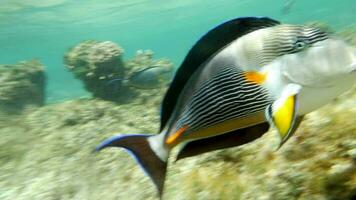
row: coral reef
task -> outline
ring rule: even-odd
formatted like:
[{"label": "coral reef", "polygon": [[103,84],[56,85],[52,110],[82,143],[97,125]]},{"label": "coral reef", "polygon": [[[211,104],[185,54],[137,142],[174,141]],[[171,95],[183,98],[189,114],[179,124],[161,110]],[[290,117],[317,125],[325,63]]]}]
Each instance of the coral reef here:
[{"label": "coral reef", "polygon": [[4,111],[7,113],[16,113],[22,111],[24,107],[29,106],[40,106],[44,104],[45,94],[45,80],[44,67],[39,61],[35,60],[29,61],[23,61],[16,64],[8,65],[0,65],[0,111]]},{"label": "coral reef", "polygon": [[[7,121],[0,121],[0,129],[2,136],[0,154],[0,199],[96,199],[156,199],[155,188],[134,161],[124,150],[108,149],[98,154],[92,153],[93,148],[105,138],[114,135],[118,131],[122,133],[157,133],[159,107],[162,95],[150,96],[150,101],[142,102],[142,99],[137,98],[127,104],[116,104],[108,101],[81,99],[66,102],[56,105],[45,106],[32,112],[25,113],[17,119],[12,118]],[[247,200],[251,199],[298,200],[316,199],[345,200],[354,198],[356,194],[356,126],[354,122],[356,115],[356,87],[352,91],[340,97],[331,104],[308,115],[298,131],[282,148],[277,151],[278,137],[273,129],[261,138],[245,146],[203,154],[197,157],[184,159],[169,166],[164,199],[202,199],[207,200],[226,199]]]},{"label": "coral reef", "polygon": [[[132,200],[143,199],[152,200],[157,199],[155,188],[126,151],[115,149],[107,149],[97,155],[91,151],[104,139],[118,133],[156,133],[159,125],[159,107],[165,87],[154,90],[143,90],[157,93],[142,93],[142,98],[134,98],[126,104],[119,104],[98,99],[79,99],[41,107],[35,110],[26,109],[20,116],[0,118],[0,199],[5,200],[20,199],[81,199],[123,199]],[[207,153],[200,156],[184,159],[174,163],[174,151],[170,161],[164,199],[171,200],[198,199],[211,200],[311,200],[347,200],[356,199],[356,86],[351,91],[339,97],[328,105],[307,115],[294,136],[278,151],[278,134],[272,129],[262,137],[251,143],[238,147]],[[141,69],[142,63],[152,62],[148,52],[139,51],[135,58],[124,63],[125,76],[131,76]],[[2,74],[0,82],[0,94],[12,94],[1,86],[9,82]],[[23,75],[16,72],[17,80],[26,80],[28,72]],[[84,60],[73,59],[72,62],[85,63],[88,54],[83,55]],[[75,73],[86,75],[85,67]],[[349,37],[355,37],[353,32]]]},{"label": "coral reef", "polygon": [[97,97],[110,100],[121,99],[124,95],[122,94],[129,94],[129,91],[121,85],[117,85],[115,89],[110,88],[109,81],[116,79],[122,79],[125,75],[124,64],[122,60],[123,49],[115,43],[108,41],[101,42],[93,40],[86,40],[72,48],[64,55],[64,62],[67,67],[67,69],[73,73],[75,77],[83,81],[86,89],[92,93],[94,97]]},{"label": "coral reef", "polygon": [[[150,67],[156,67],[157,69],[161,69],[158,74],[149,74],[151,79],[156,79],[160,78],[151,76],[157,76],[167,72],[171,72],[169,77],[165,78],[163,82],[166,83],[171,77],[173,69],[172,63],[166,59],[153,60],[153,52],[150,50],[139,50],[134,58],[130,59],[126,63],[123,59],[124,50],[118,45],[110,41],[101,42],[93,40],[88,40],[80,43],[67,52],[64,57],[64,62],[67,67],[75,76],[77,78],[83,81],[86,89],[93,94],[93,96],[103,99],[110,100],[122,103],[131,101],[133,98],[138,96],[141,92],[137,86],[144,85],[146,82],[135,81],[135,84],[132,84],[132,78],[133,74],[142,73],[148,73],[143,71],[143,70]],[[161,85],[158,85],[154,88],[161,88]]]}]

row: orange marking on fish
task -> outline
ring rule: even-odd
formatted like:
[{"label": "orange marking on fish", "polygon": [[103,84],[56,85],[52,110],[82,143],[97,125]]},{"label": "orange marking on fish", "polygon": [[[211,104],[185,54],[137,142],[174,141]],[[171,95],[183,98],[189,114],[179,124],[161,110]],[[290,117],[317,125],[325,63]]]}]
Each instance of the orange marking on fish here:
[{"label": "orange marking on fish", "polygon": [[250,82],[261,85],[262,84],[264,83],[267,77],[267,74],[265,73],[263,73],[252,71],[248,72],[244,72],[245,79]]},{"label": "orange marking on fish", "polygon": [[188,129],[188,125],[186,125],[184,126],[179,129],[173,134],[169,136],[166,140],[166,144],[170,145],[177,141],[178,138]]}]

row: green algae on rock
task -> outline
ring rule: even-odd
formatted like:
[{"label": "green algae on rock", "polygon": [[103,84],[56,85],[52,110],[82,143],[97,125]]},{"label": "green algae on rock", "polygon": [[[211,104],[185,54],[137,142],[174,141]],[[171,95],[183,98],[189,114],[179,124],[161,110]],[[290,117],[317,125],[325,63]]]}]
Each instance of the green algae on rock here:
[{"label": "green algae on rock", "polygon": [[45,99],[45,79],[44,66],[39,61],[34,59],[29,61],[23,61],[16,64],[0,65],[0,111],[4,111],[7,113],[15,113],[20,112],[27,106],[43,106]]}]

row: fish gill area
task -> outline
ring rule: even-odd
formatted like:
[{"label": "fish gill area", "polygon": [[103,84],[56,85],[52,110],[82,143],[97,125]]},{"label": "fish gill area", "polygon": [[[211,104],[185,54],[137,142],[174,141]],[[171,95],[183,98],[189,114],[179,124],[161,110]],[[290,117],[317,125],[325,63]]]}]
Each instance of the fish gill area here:
[{"label": "fish gill area", "polygon": [[[20,72],[24,63],[17,64],[15,80],[11,81],[4,74],[0,80],[0,100],[1,104],[0,125],[0,200],[42,199],[54,200],[65,199],[103,199],[142,200],[157,199],[154,187],[135,162],[124,150],[108,149],[100,153],[92,152],[96,145],[106,138],[118,133],[158,133],[160,105],[166,88],[165,86],[143,91],[133,90],[134,95],[124,101],[120,97],[113,99],[102,93],[95,93],[98,89],[91,87],[91,81],[96,80],[101,82],[105,79],[116,80],[121,72],[127,76],[134,71],[112,69],[111,76],[96,75],[95,70],[101,66],[98,61],[85,63],[78,61],[83,67],[78,71],[74,65],[66,65],[78,78],[89,84],[85,87],[94,93],[92,98],[76,99],[54,104],[44,105],[42,94],[44,84],[41,64],[36,61],[28,61],[27,66],[38,66],[24,71],[31,75],[30,82],[24,82]],[[271,130],[259,139],[243,146],[207,153],[203,155],[174,162],[174,152],[170,161],[163,199],[188,200],[194,199],[215,200],[342,200],[356,199],[356,86],[353,89],[322,108],[307,115],[297,132],[282,148],[278,150],[278,137],[276,132]],[[122,52],[118,47],[108,42],[104,43],[90,41],[84,44],[99,47],[107,46],[117,50],[104,53],[119,56]],[[348,40],[355,45],[356,31],[342,32]],[[10,103],[23,98],[20,110],[9,109],[20,107]],[[41,97],[29,102],[27,97],[34,95]],[[64,63],[72,63],[77,60],[68,60],[68,53]],[[134,63],[139,61],[134,59],[126,62]],[[1,66],[0,70],[7,70],[7,66]],[[88,56],[92,52],[88,52],[80,56]],[[24,95],[15,95],[14,91]]]}]

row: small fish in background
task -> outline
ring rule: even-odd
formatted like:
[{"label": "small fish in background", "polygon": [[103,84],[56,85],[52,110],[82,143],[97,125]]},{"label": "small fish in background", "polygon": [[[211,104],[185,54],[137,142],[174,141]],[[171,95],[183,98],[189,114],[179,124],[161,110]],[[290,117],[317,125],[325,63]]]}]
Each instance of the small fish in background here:
[{"label": "small fish in background", "polygon": [[146,68],[133,73],[127,78],[119,78],[113,79],[107,82],[107,85],[112,86],[114,90],[119,88],[119,86],[123,85],[132,87],[140,89],[155,89],[163,86],[167,84],[171,78],[172,68],[165,67],[159,66],[153,66]]},{"label": "small fish in background", "polygon": [[119,89],[124,83],[125,79],[123,78],[114,78],[116,79],[112,79],[108,81],[107,82],[106,84],[107,88],[110,88],[110,86],[112,87],[111,90],[112,88],[115,92],[115,90],[119,90]]},{"label": "small fish in background", "polygon": [[137,88],[142,89],[152,89],[160,87],[167,83],[170,78],[170,75],[172,71],[172,69],[167,67],[157,66],[153,66],[133,73],[127,80],[127,85]]},{"label": "small fish in background", "polygon": [[107,139],[96,148],[97,152],[108,147],[121,147],[129,150],[156,186],[160,198],[162,197],[166,175],[168,158],[172,149],[179,144],[185,144],[178,153],[177,159],[185,158],[220,149],[242,145],[257,139],[267,132],[270,126],[276,129],[280,138],[279,149],[294,133],[303,119],[304,115],[330,102],[339,95],[352,87],[356,80],[356,50],[345,42],[317,28],[307,26],[282,24],[275,20],[265,17],[244,17],[228,21],[212,29],[197,42],[188,53],[182,64],[178,69],[162,103],[160,133],[155,135],[141,134],[118,135]]},{"label": "small fish in background", "polygon": [[297,0],[285,0],[285,2],[281,10],[281,13],[284,14],[289,14],[296,1]]}]

